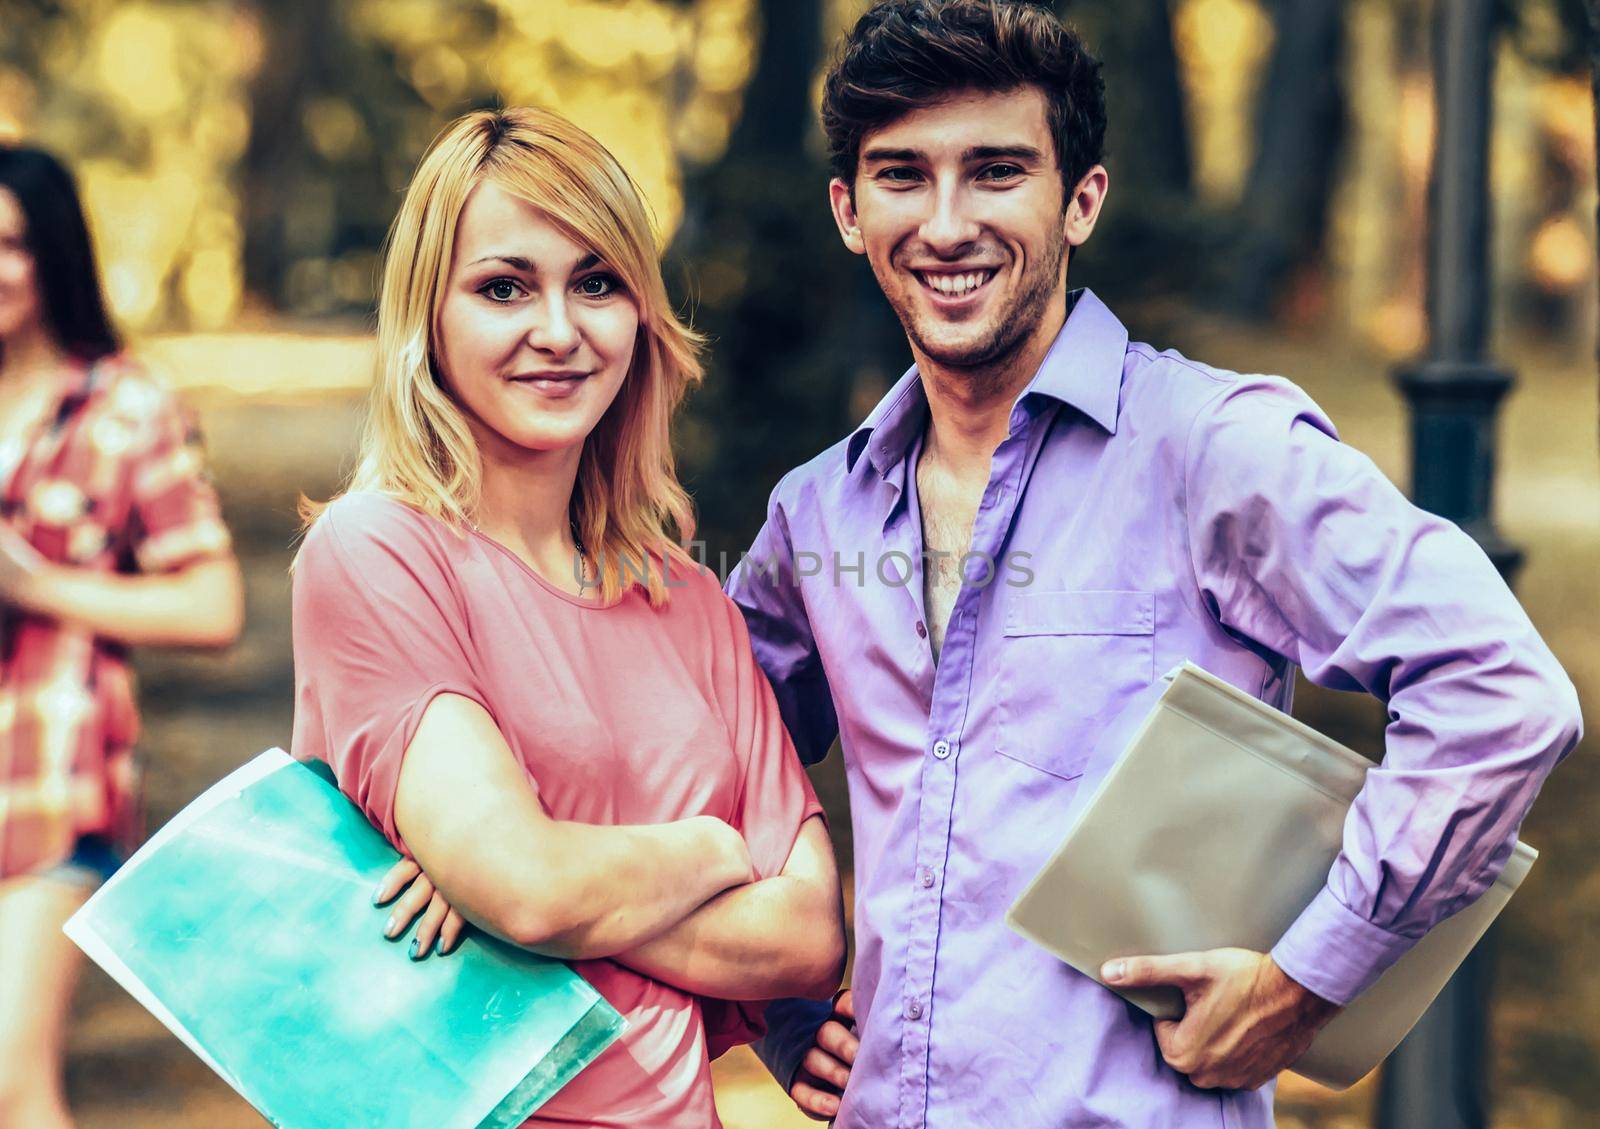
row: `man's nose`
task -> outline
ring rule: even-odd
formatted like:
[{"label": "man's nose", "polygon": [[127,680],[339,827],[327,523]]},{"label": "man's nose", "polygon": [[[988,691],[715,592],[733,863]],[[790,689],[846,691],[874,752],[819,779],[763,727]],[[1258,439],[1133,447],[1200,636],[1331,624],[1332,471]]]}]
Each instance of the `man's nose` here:
[{"label": "man's nose", "polygon": [[979,236],[979,225],[971,212],[970,202],[960,183],[944,183],[937,186],[933,199],[933,209],[922,225],[920,234],[931,252],[940,257],[956,258]]}]

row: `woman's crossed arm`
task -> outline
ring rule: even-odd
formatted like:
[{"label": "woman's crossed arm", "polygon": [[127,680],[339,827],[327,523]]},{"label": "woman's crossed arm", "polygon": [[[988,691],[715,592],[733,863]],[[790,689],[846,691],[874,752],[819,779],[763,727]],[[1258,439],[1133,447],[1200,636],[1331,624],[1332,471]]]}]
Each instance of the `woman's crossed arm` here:
[{"label": "woman's crossed arm", "polygon": [[750,882],[754,875],[743,839],[730,825],[709,816],[656,825],[600,826],[554,820],[544,811],[531,781],[485,708],[460,695],[441,694],[428,705],[401,764],[395,801],[395,824],[427,878],[466,919],[521,947],[564,959],[599,959],[636,949],[676,926],[717,895]]}]

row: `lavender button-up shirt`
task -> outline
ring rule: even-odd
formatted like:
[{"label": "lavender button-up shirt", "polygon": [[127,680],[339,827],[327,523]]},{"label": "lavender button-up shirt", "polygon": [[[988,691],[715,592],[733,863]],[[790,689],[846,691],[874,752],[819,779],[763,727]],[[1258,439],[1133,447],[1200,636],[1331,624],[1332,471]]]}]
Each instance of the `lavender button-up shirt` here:
[{"label": "lavender button-up shirt", "polygon": [[[1456,526],[1417,509],[1288,381],[1223,372],[1135,342],[1094,294],[1081,291],[1059,337],[1013,411],[976,516],[970,559],[937,665],[927,639],[916,466],[928,411],[914,368],[850,437],[783,478],[753,549],[729,582],[803,758],[815,762],[839,735],[849,782],[855,839],[855,1004],[862,1044],[837,1124],[848,1129],[1270,1126],[1272,1086],[1253,1092],[1199,1091],[1162,1062],[1146,1016],[1005,927],[1003,913],[1060,842],[1070,800],[1109,764],[1117,717],[1167,670],[1187,658],[1277,707],[1288,709],[1296,664],[1320,685],[1375,694],[1388,704],[1387,753],[1355,803],[1326,886],[1272,951],[1286,973],[1324,998],[1349,1002],[1434,924],[1483,893],[1508,857],[1515,832],[1549,769],[1575,745],[1581,727],[1574,689],[1487,558]],[[812,1008],[773,1007],[767,1059],[787,1078],[820,1018]]]}]

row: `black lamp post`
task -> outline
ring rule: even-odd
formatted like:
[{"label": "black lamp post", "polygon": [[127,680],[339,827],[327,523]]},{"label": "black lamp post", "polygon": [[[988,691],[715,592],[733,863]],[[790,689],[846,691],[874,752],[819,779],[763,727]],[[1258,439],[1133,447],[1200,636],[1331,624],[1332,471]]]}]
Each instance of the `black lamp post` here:
[{"label": "black lamp post", "polygon": [[[1508,581],[1515,576],[1522,554],[1495,529],[1492,513],[1497,411],[1515,378],[1487,357],[1490,282],[1488,165],[1495,0],[1436,0],[1434,35],[1437,141],[1431,176],[1428,275],[1429,351],[1424,359],[1397,372],[1397,381],[1412,410],[1414,502],[1457,523],[1478,541]],[[1491,967],[1490,934],[1477,948],[1384,1068],[1379,1093],[1380,1129],[1485,1129],[1488,1123],[1487,1001]]]}]

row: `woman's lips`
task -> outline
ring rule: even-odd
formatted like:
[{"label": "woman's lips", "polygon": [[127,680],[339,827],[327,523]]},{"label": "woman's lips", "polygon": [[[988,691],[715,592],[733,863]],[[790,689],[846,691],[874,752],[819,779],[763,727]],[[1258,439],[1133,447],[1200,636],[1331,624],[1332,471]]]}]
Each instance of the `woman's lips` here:
[{"label": "woman's lips", "polygon": [[590,376],[586,374],[568,374],[546,375],[531,374],[509,378],[512,383],[547,398],[555,399],[566,398],[574,395]]}]

